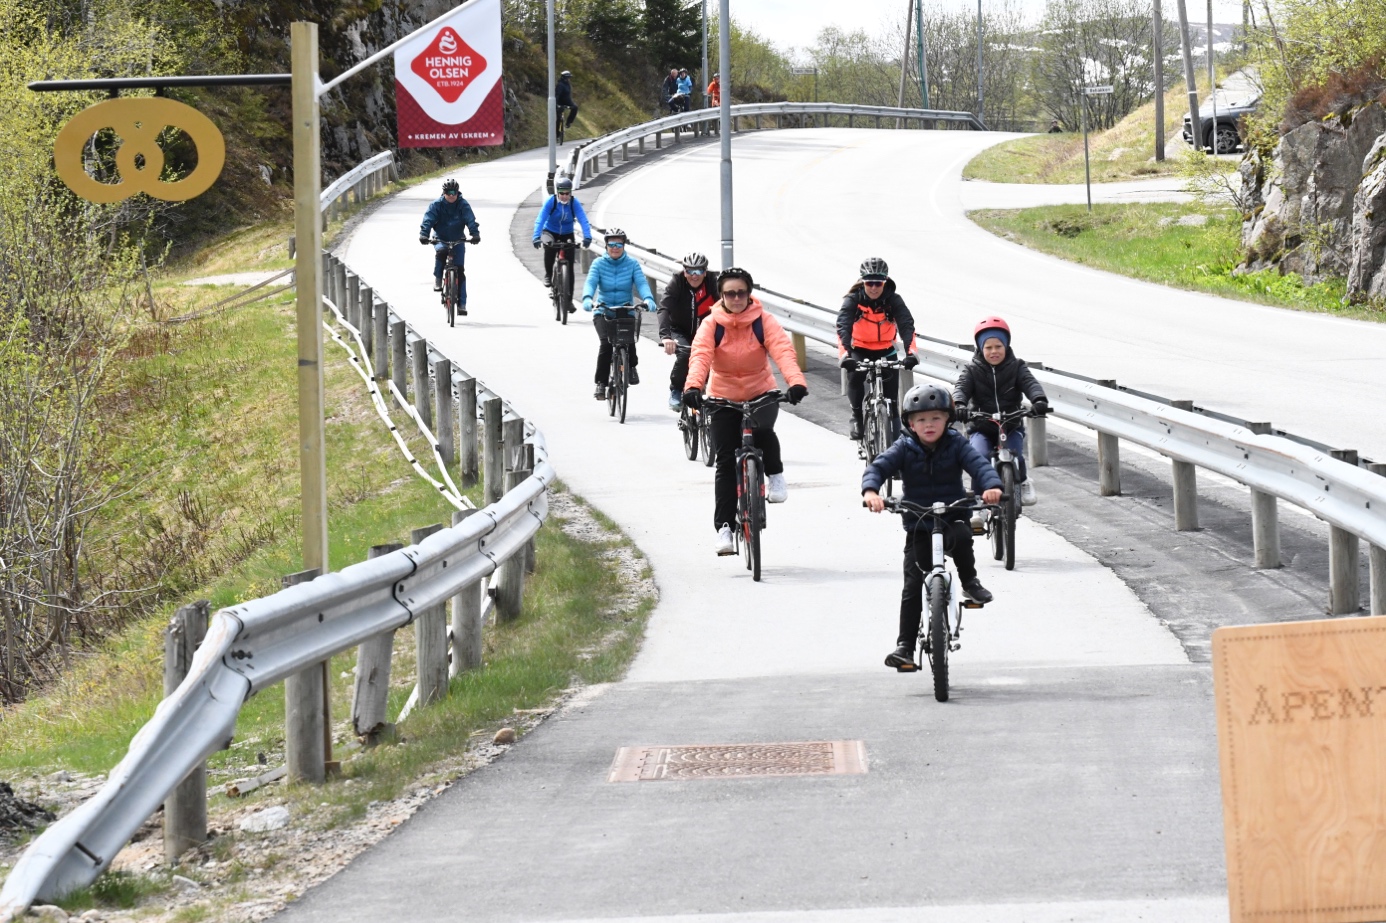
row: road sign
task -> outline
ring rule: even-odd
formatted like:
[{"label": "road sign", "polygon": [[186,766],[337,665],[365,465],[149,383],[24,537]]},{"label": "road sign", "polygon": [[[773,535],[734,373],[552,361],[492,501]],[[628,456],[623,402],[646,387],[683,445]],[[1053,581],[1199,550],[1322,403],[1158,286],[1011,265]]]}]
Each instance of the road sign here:
[{"label": "road sign", "polygon": [[1213,664],[1223,796],[1228,888],[1232,923],[1274,920],[1343,923],[1386,919],[1386,854],[1379,848],[1386,836],[1381,769],[1386,740],[1386,617],[1352,618],[1222,628],[1213,633]]},{"label": "road sign", "polygon": [[796,76],[803,76],[816,75],[819,70],[815,67],[794,67],[792,70],[792,74]]},{"label": "road sign", "polygon": [[1103,85],[1101,86],[1093,86],[1085,87],[1084,92],[1088,95],[1106,95],[1111,94],[1115,91],[1113,85]]}]

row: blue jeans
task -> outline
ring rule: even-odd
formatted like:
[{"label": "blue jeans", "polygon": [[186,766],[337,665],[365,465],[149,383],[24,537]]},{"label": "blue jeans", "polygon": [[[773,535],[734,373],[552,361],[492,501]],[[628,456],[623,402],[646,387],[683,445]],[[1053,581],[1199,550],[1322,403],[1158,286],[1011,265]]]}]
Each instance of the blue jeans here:
[{"label": "blue jeans", "polygon": [[[441,283],[448,247],[443,244],[435,244],[435,262],[434,271],[435,283]],[[465,272],[460,273],[458,302],[460,306],[465,307],[467,303],[467,286]],[[454,249],[454,262],[460,269],[464,267],[465,257],[465,244],[459,242]]]},{"label": "blue jeans", "polygon": [[[1025,456],[1025,431],[1021,430],[1007,431],[1007,446],[1015,456],[1017,467],[1017,475],[1020,482],[1026,481],[1027,471]],[[975,432],[969,435],[969,443],[985,458],[990,460],[995,442],[982,432]],[[972,489],[976,492],[975,482]]]}]

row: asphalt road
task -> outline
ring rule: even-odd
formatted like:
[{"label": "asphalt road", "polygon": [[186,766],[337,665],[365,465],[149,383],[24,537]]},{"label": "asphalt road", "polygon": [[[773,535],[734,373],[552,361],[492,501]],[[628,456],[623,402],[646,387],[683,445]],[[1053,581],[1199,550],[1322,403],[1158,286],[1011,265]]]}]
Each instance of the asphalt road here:
[{"label": "asphalt road", "polygon": [[[781,416],[790,502],[771,509],[764,582],[754,585],[739,561],[711,554],[711,470],[684,460],[663,384],[669,360],[642,343],[642,385],[633,390],[629,423],[616,425],[591,395],[596,339],[584,314],[566,328],[553,324],[542,287],[507,240],[516,209],[543,181],[543,154],[533,153],[467,168],[459,178],[482,223],[483,243],[468,254],[469,317],[449,330],[429,286],[430,255],[413,240],[431,189],[397,195],[359,226],[343,250],[347,263],[446,353],[508,399],[544,431],[561,478],[624,528],[650,560],[662,595],[629,678],[542,726],[497,763],[454,786],[386,841],[283,913],[285,920],[471,919],[482,920],[666,919],[695,913],[725,920],[1111,921],[1225,919],[1221,819],[1208,671],[1108,568],[1036,521],[1024,523],[1025,556],[1017,572],[982,565],[998,602],[968,616],[950,704],[934,703],[925,677],[899,675],[879,665],[894,639],[901,537],[897,521],[864,513],[858,499],[860,463],[842,436],[801,416]],[[853,776],[612,783],[606,777],[618,747],[844,740],[864,742],[868,772]],[[664,218],[671,250],[716,247],[675,236],[686,222],[677,208]],[[797,270],[800,280],[825,278],[824,235]],[[652,218],[628,223],[637,240],[663,233]],[[784,159],[792,174],[804,140],[795,132]],[[747,161],[780,157],[762,146]]]}]

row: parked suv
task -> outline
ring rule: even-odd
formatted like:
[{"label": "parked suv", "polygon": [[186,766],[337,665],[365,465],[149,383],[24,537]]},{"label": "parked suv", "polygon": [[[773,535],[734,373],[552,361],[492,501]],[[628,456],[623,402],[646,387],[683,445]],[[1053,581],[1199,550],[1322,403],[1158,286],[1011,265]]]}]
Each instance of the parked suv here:
[{"label": "parked suv", "polygon": [[[1240,122],[1242,116],[1255,112],[1260,102],[1260,95],[1238,99],[1219,91],[1216,96],[1215,108],[1212,100],[1205,101],[1200,109],[1201,132],[1199,145],[1204,151],[1213,146],[1213,137],[1216,132],[1216,153],[1223,154],[1233,153],[1243,146]],[[1184,115],[1182,135],[1186,143],[1194,144],[1190,129],[1190,116]],[[1216,127],[1214,125],[1214,112],[1216,108]]]}]

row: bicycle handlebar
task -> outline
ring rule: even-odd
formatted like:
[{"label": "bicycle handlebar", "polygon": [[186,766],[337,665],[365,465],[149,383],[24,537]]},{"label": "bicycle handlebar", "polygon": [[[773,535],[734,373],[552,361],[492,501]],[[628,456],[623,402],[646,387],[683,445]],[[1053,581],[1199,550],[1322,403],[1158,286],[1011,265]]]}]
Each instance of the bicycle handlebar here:
[{"label": "bicycle handlebar", "polygon": [[[980,502],[975,497],[967,496],[948,504],[939,503],[932,506],[923,506],[901,498],[883,498],[884,509],[890,512],[897,513],[911,512],[921,515],[936,515],[949,511],[966,509],[971,510],[991,508],[999,508],[1000,504],[991,504]],[[1001,502],[1007,502],[1009,497],[1003,494]],[[863,506],[867,505],[863,500]]]},{"label": "bicycle handlebar", "polygon": [[427,245],[435,245],[440,243],[452,247],[465,243],[475,244],[479,243],[479,237],[463,238],[456,240],[450,241],[435,237],[431,237],[423,243]]},{"label": "bicycle handlebar", "polygon": [[1037,416],[1033,409],[1023,408],[1018,410],[994,414],[978,411],[973,411],[968,414],[968,421],[988,421],[1003,426],[1016,420],[1028,417],[1032,418]]},{"label": "bicycle handlebar", "polygon": [[738,402],[716,397],[702,397],[702,404],[715,408],[723,408],[736,409],[744,415],[748,415],[765,406],[788,401],[788,397],[782,392],[778,390],[771,390],[749,401]]}]

